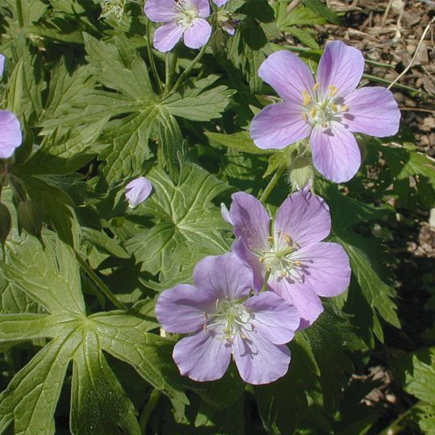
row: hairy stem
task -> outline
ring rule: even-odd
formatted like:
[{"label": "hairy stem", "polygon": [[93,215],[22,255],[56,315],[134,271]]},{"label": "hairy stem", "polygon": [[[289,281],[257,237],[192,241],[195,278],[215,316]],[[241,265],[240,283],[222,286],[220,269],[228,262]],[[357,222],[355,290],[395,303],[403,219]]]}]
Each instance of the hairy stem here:
[{"label": "hairy stem", "polygon": [[171,94],[175,93],[178,89],[184,82],[189,76],[191,72],[195,66],[201,59],[205,53],[208,44],[205,44],[201,49],[197,56],[196,56],[180,76],[171,90],[170,93]]},{"label": "hairy stem", "polygon": [[120,309],[127,310],[127,307],[123,303],[119,301],[111,291],[98,276],[94,271],[88,264],[81,256],[80,254],[76,252],[76,258],[83,269],[88,276],[93,282],[96,286],[97,290],[105,297],[113,303],[113,305]]},{"label": "hairy stem", "polygon": [[267,186],[263,192],[260,198],[259,197],[260,202],[264,204],[266,200],[267,200],[271,193],[278,183],[286,168],[287,168],[287,164],[283,163],[278,169],[275,173]]},{"label": "hairy stem", "polygon": [[147,49],[151,70],[155,79],[157,86],[159,94],[163,93],[162,92],[162,84],[159,76],[157,70],[151,46],[151,21],[148,21],[147,26]]}]

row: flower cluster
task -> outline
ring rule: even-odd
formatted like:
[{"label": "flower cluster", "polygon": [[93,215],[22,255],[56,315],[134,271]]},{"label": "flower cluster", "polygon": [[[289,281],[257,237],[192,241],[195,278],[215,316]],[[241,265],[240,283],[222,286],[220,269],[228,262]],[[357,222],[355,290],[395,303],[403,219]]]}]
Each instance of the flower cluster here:
[{"label": "flower cluster", "polygon": [[[205,45],[208,41],[211,35],[212,28],[207,19],[210,15],[210,5],[208,0],[147,0],[144,8],[144,12],[151,21],[158,23],[163,23],[163,25],[157,29],[154,35],[154,45],[156,49],[162,52],[170,51],[182,37],[186,46],[190,48],[197,49]],[[229,0],[213,0],[217,6],[222,6]],[[233,34],[233,28],[229,28],[228,33]]]},{"label": "flower cluster", "polygon": [[348,256],[340,245],[322,241],[329,235],[331,227],[329,209],[323,200],[308,191],[301,191],[292,195],[283,202],[273,222],[264,207],[254,196],[241,192],[233,195],[230,210],[222,205],[222,215],[233,227],[236,238],[231,254],[215,257],[207,257],[197,264],[194,271],[194,286],[179,285],[160,294],[156,307],[157,318],[166,331],[190,335],[176,344],[172,355],[182,374],[199,381],[215,380],[223,376],[233,356],[242,379],[251,384],[262,384],[271,382],[286,374],[291,356],[286,345],[293,337],[296,330],[306,328],[314,322],[323,310],[320,296],[326,297],[337,296],[347,288],[350,278],[350,270]]},{"label": "flower cluster", "polygon": [[400,112],[391,92],[383,87],[368,87],[356,89],[364,71],[364,59],[360,51],[339,41],[328,42],[319,63],[316,81],[306,64],[294,54],[286,51],[278,51],[267,58],[260,67],[259,76],[267,83],[272,86],[284,101],[280,103],[267,106],[253,119],[251,126],[251,135],[256,145],[261,148],[281,148],[309,137],[314,166],[325,177],[335,182],[344,182],[350,180],[357,172],[361,163],[361,154],[357,143],[352,133],[362,133],[378,137],[384,137],[396,134],[399,128]]}]

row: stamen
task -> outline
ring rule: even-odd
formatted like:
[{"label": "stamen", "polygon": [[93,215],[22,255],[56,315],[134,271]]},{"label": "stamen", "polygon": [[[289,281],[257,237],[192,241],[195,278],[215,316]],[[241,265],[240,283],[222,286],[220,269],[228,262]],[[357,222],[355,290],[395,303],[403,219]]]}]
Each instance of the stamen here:
[{"label": "stamen", "polygon": [[310,113],[311,117],[315,117],[317,113],[317,108],[316,106],[312,106],[314,107],[312,108]]},{"label": "stamen", "polygon": [[293,245],[293,241],[291,237],[289,236],[291,235],[285,234],[284,236],[284,240],[289,246]]},{"label": "stamen", "polygon": [[305,106],[306,106],[310,103],[312,98],[310,94],[305,90],[303,92],[302,90],[303,104]]},{"label": "stamen", "polygon": [[342,105],[340,108],[340,112],[347,112],[349,109],[350,108],[346,105]]},{"label": "stamen", "polygon": [[328,125],[327,124],[325,121],[322,121],[321,125],[323,128],[327,128]]},{"label": "stamen", "polygon": [[336,95],[338,92],[338,88],[336,86],[332,85],[328,86],[329,91],[329,95],[332,97]]},{"label": "stamen", "polygon": [[271,236],[269,236],[268,239],[269,242],[273,242],[273,237]]},{"label": "stamen", "polygon": [[337,113],[338,111],[338,109],[336,105],[334,104],[330,104],[330,107],[334,113]]},{"label": "stamen", "polygon": [[307,113],[303,112],[302,115],[303,120],[307,122],[308,121],[308,117]]},{"label": "stamen", "polygon": [[313,90],[316,91],[320,88],[321,84],[322,83],[315,83],[314,87],[313,85]]}]

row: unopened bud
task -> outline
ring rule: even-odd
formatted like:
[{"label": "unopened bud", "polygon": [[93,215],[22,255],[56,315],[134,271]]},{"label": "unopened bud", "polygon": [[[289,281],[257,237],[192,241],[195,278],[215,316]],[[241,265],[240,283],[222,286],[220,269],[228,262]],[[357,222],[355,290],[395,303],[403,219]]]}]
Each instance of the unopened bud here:
[{"label": "unopened bud", "polygon": [[41,240],[42,222],[42,214],[40,208],[38,204],[30,200],[26,200],[19,203],[17,207],[17,214],[20,233],[22,228],[29,234]]},{"label": "unopened bud", "polygon": [[11,219],[11,215],[8,208],[2,203],[0,203],[0,243],[4,246],[5,243],[11,229],[12,220]]},{"label": "unopened bud", "polygon": [[306,157],[299,156],[292,161],[289,168],[289,179],[293,187],[298,190],[304,188],[313,178],[314,173],[312,163],[310,159]]}]

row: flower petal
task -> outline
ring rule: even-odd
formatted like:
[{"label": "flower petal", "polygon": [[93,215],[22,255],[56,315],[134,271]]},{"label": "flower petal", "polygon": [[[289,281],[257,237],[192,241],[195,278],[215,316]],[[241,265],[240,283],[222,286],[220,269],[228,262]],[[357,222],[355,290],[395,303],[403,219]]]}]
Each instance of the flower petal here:
[{"label": "flower petal", "polygon": [[239,192],[232,195],[232,202],[230,208],[230,216],[233,227],[234,235],[243,239],[248,249],[254,252],[261,252],[268,248],[268,238],[270,234],[270,216],[260,201],[253,196],[243,192]]},{"label": "flower petal", "polygon": [[330,91],[329,86],[335,86],[338,91],[334,94],[336,98],[345,96],[354,90],[361,79],[364,69],[364,59],[361,51],[353,47],[348,46],[340,41],[333,41],[327,43],[323,54],[319,63],[317,75],[317,82],[320,83],[320,91],[326,96]]},{"label": "flower petal", "polygon": [[258,147],[264,149],[271,148],[280,149],[305,138],[310,134],[312,127],[302,118],[302,109],[300,103],[285,102],[267,106],[258,114],[252,120],[250,132],[252,138]]},{"label": "flower petal", "polygon": [[238,238],[232,246],[232,251],[241,259],[250,266],[252,270],[254,278],[253,283],[253,289],[258,292],[262,289],[264,285],[265,275],[266,270],[264,264],[261,263],[256,255],[249,250],[242,238]]},{"label": "flower petal", "polygon": [[16,148],[20,146],[22,142],[22,135],[19,121],[13,113],[9,111],[0,110],[0,159],[6,159],[10,158],[13,154]]},{"label": "flower petal", "polygon": [[207,18],[210,14],[210,5],[208,0],[187,0],[186,3],[190,3],[191,7],[195,8],[198,12],[198,16],[202,18]]},{"label": "flower petal", "polygon": [[279,238],[282,239],[287,235],[301,247],[313,243],[319,242],[329,235],[331,228],[331,220],[328,206],[323,199],[313,194],[309,191],[302,191],[293,194],[283,202],[277,212],[276,216],[274,229],[275,237],[279,234]]},{"label": "flower petal", "polygon": [[336,296],[344,292],[349,285],[350,281],[351,273],[348,256],[343,247],[335,243],[327,243],[321,242],[302,248],[291,255],[291,260],[299,260],[306,267],[305,280],[319,296],[331,297]]},{"label": "flower petal", "polygon": [[300,323],[300,319],[296,308],[285,300],[272,291],[267,291],[248,299],[243,305],[254,313],[254,318],[251,322],[256,332],[270,342],[278,345],[287,343],[294,337],[294,333],[297,329]]},{"label": "flower petal", "polygon": [[229,365],[231,357],[231,346],[219,336],[214,334],[213,329],[208,329],[207,331],[203,330],[194,335],[181,339],[175,346],[173,352],[173,357],[182,375],[186,375],[190,378],[197,381],[210,381],[220,379],[224,374]]},{"label": "flower petal", "polygon": [[295,306],[301,319],[298,330],[304,329],[310,326],[318,317],[323,311],[323,306],[319,297],[311,287],[311,286],[304,283],[289,283],[286,278],[282,278],[277,275],[271,277],[269,281],[269,285],[272,290]]},{"label": "flower petal", "polygon": [[4,57],[1,53],[0,56],[0,78],[3,74],[5,62],[5,55]]},{"label": "flower petal", "polygon": [[183,28],[175,22],[171,22],[160,27],[155,31],[153,43],[155,48],[161,52],[166,52],[171,50],[176,44],[179,40],[183,34]]},{"label": "flower petal", "polygon": [[302,92],[308,92],[311,96],[314,84],[314,79],[312,74],[307,65],[297,56],[285,50],[281,50],[270,55],[262,64],[259,69],[258,74],[265,82],[272,86],[281,98],[299,103],[303,103],[304,99]]},{"label": "flower petal", "polygon": [[144,13],[151,21],[156,22],[161,22],[168,23],[173,21],[179,15],[177,3],[173,0],[147,0],[147,1],[144,7]]},{"label": "flower petal", "polygon": [[147,178],[143,177],[138,178],[133,180],[126,185],[125,190],[125,195],[128,201],[131,208],[135,207],[147,199],[151,193],[152,189],[152,184]]},{"label": "flower petal", "polygon": [[208,41],[210,37],[211,33],[211,27],[209,23],[204,19],[198,17],[190,27],[185,30],[184,35],[184,42],[186,46],[190,48],[197,49],[205,45]]},{"label": "flower petal", "polygon": [[234,358],[241,377],[245,382],[256,385],[271,383],[286,374],[290,361],[290,351],[286,345],[274,345],[259,335],[254,333],[249,333],[244,340],[238,335],[235,340],[233,350]]},{"label": "flower petal", "polygon": [[228,1],[229,0],[213,0],[213,1],[216,5],[220,7],[221,6],[225,5]]},{"label": "flower petal", "polygon": [[343,115],[343,122],[349,126],[349,131],[354,132],[359,132],[378,137],[385,137],[394,135],[398,132],[401,114],[393,95],[388,89],[380,87],[366,87],[355,91],[345,98],[344,104],[348,106],[349,110]]},{"label": "flower petal", "polygon": [[338,183],[349,181],[357,172],[361,164],[361,154],[359,148],[353,135],[340,124],[334,122],[331,128],[325,129],[320,126],[315,127],[310,138],[313,156],[313,162],[316,169],[328,179]]},{"label": "flower petal", "polygon": [[182,284],[171,289],[163,291],[158,298],[155,309],[157,319],[164,329],[173,333],[189,333],[197,331],[203,327],[206,322],[204,312],[208,312],[213,311],[215,300],[207,293],[190,285]]},{"label": "flower petal", "polygon": [[234,253],[229,253],[221,256],[208,256],[201,260],[195,267],[193,277],[196,286],[203,291],[207,292],[214,300],[227,297],[231,300],[245,297],[253,287],[253,275],[251,269],[240,259]]}]

